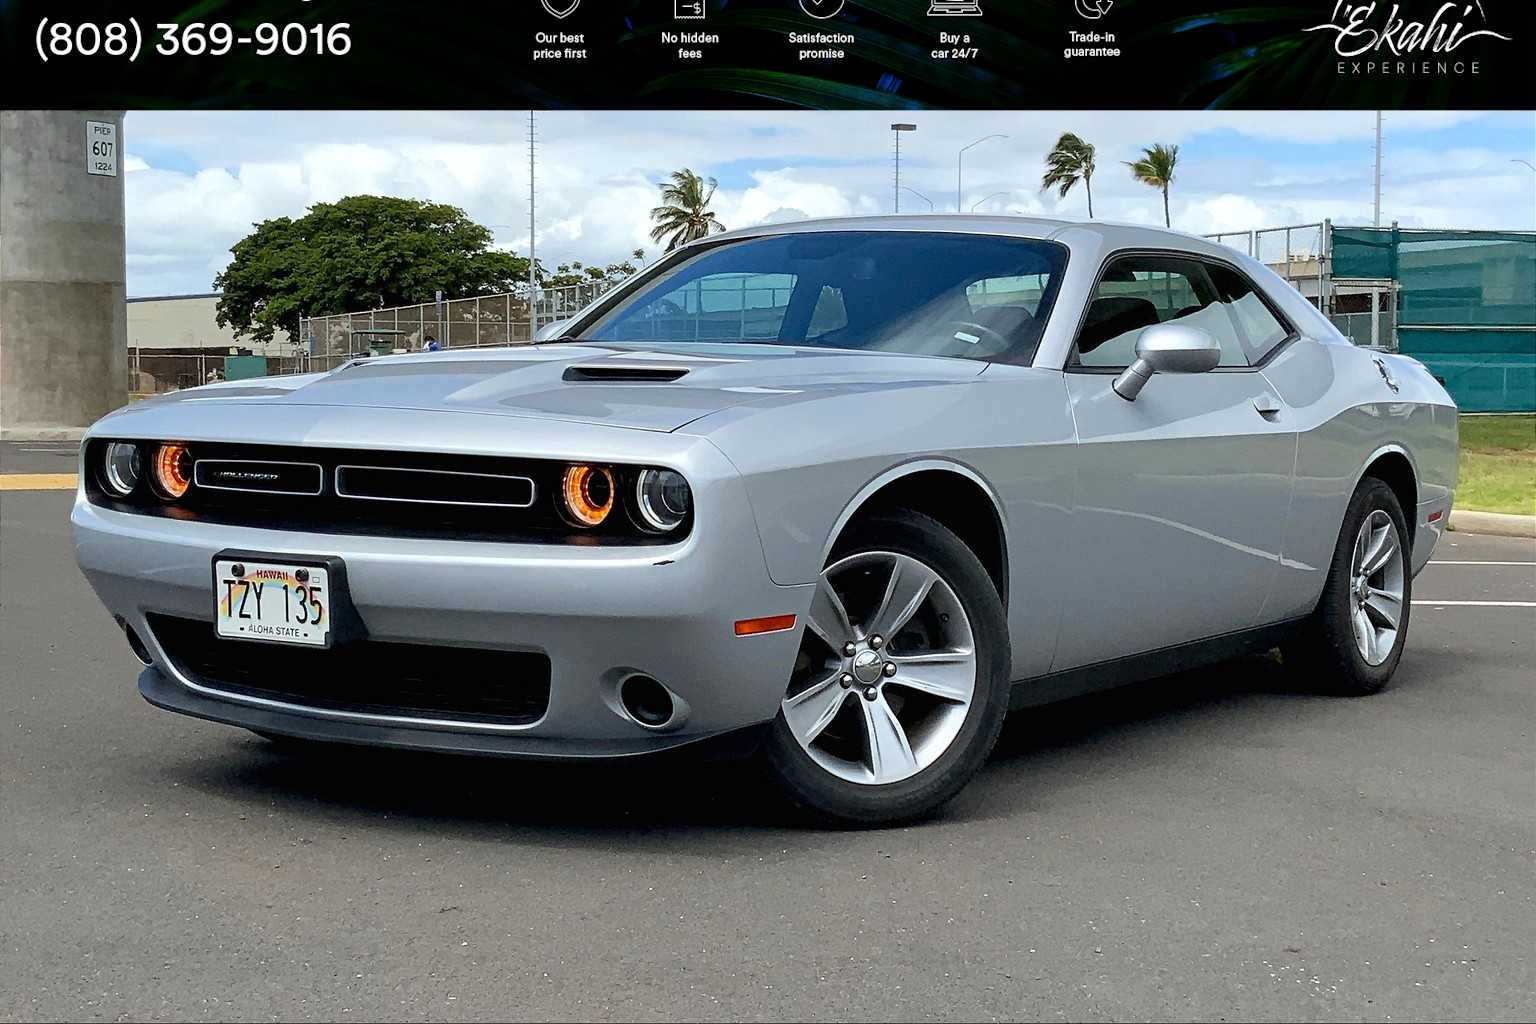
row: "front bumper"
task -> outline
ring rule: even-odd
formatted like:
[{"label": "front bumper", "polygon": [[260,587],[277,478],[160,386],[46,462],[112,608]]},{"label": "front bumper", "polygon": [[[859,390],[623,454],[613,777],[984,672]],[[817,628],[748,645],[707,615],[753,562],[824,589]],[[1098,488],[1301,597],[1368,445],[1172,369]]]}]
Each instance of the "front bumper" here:
[{"label": "front bumper", "polygon": [[[779,586],[769,578],[749,505],[734,471],[724,468],[700,489],[696,529],[676,546],[637,548],[494,543],[316,534],[178,521],[101,509],[78,495],[72,517],[77,562],[102,601],[143,640],[151,659],[138,684],[147,701],[171,710],[253,729],[357,743],[546,758],[610,757],[656,751],[718,737],[767,722],[777,713],[799,644],[800,628],[738,638],[732,628],[737,619],[793,613],[803,622],[813,586]],[[210,563],[226,547],[303,556],[339,556],[346,564],[351,598],[371,640],[541,652],[551,660],[549,703],[538,721],[517,724],[456,720],[450,715],[378,715],[262,699],[221,689],[216,681],[193,677],[167,654],[146,617],[159,614],[212,622]],[[624,713],[617,696],[617,681],[635,671],[657,678],[681,700],[687,714],[660,730],[645,727]],[[259,657],[263,645],[249,644],[251,658]]]}]

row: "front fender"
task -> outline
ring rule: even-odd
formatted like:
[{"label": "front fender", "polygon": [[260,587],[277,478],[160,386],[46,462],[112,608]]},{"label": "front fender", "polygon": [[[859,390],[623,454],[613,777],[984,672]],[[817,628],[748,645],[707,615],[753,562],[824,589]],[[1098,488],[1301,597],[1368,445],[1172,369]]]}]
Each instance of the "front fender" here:
[{"label": "front fender", "polygon": [[1075,435],[1060,373],[1029,368],[994,366],[968,381],[867,387],[860,390],[806,390],[727,410],[687,427],[705,434],[738,469],[746,485],[771,579],[784,586],[814,582],[844,526],[875,492],[903,476],[935,468],[956,472],[977,483],[993,502],[1005,531],[1008,613],[1017,676],[1047,669],[1054,647],[1060,604],[1055,595],[1071,577],[1066,539],[1075,483],[1073,456]]}]

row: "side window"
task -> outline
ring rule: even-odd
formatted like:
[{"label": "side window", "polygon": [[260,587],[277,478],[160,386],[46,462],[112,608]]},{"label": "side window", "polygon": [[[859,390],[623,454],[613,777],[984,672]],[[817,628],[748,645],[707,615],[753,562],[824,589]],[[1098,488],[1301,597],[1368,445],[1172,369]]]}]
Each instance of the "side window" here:
[{"label": "side window", "polygon": [[797,277],[789,274],[724,273],[704,276],[656,298],[623,322],[618,340],[659,341],[777,340]]},{"label": "side window", "polygon": [[1208,271],[1222,298],[1239,326],[1248,361],[1252,364],[1258,363],[1290,335],[1288,327],[1279,320],[1247,278],[1227,267],[1213,264],[1208,266]]},{"label": "side window", "polygon": [[1218,340],[1222,349],[1221,367],[1250,365],[1232,315],[1200,263],[1192,259],[1153,255],[1117,257],[1106,269],[1091,300],[1076,344],[1077,360],[1081,366],[1120,369],[1135,361],[1135,346],[1142,330],[1154,324],[1176,322],[1202,328]]}]

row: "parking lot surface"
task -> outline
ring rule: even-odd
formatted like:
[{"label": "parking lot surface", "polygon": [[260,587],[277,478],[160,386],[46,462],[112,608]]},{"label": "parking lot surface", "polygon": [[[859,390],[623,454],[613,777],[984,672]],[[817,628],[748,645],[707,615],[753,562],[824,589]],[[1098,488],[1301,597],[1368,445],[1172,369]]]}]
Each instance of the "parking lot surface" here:
[{"label": "parking lot surface", "polygon": [[[1248,659],[1013,717],[989,765],[937,821],[891,831],[841,832],[797,828],[744,766],[676,763],[568,768],[349,749],[304,752],[148,707],[133,688],[138,665],[71,560],[67,491],[0,490],[0,1019],[986,1019],[1009,1018],[1518,1019],[1536,1006],[1536,640],[1536,541],[1450,535],[1417,583],[1409,647],[1393,686],[1381,696],[1349,701],[1305,692],[1270,659]],[[8,449],[0,454],[5,473],[72,473],[69,455]]]}]

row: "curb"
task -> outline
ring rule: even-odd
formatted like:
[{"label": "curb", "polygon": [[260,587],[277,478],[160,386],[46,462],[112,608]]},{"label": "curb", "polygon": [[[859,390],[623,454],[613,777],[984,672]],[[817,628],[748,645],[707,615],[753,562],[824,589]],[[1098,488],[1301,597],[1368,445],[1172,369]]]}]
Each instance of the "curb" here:
[{"label": "curb", "polygon": [[1464,533],[1511,537],[1536,538],[1536,516],[1453,509],[1449,524],[1451,530]]},{"label": "curb", "polygon": [[83,427],[41,427],[37,428],[7,428],[0,431],[0,442],[77,442],[82,439],[87,428]]}]

